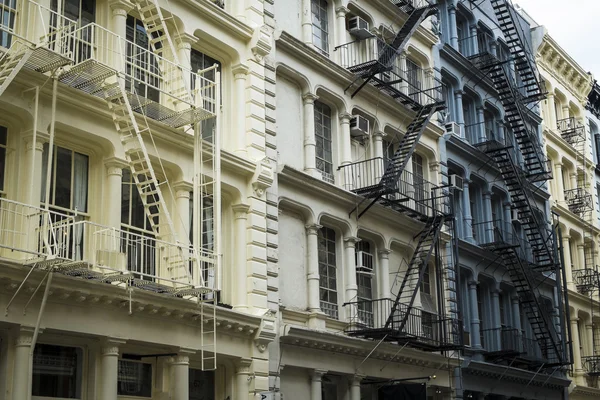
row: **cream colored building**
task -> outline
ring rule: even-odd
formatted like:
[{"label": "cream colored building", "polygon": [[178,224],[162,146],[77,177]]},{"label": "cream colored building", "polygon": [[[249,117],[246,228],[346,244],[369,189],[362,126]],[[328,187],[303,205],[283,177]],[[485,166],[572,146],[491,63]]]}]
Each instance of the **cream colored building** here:
[{"label": "cream colored building", "polygon": [[593,79],[548,33],[542,25],[534,29],[533,35],[537,40],[537,59],[541,74],[545,82],[548,95],[542,106],[546,150],[551,163],[554,177],[550,185],[552,211],[560,216],[560,225],[562,237],[562,252],[569,290],[570,322],[573,341],[573,366],[571,372],[572,383],[569,396],[574,399],[597,398],[600,394],[597,377],[600,371],[594,344],[598,335],[598,294],[597,267],[600,263],[598,248],[600,241],[600,228],[597,223],[594,175],[595,164],[592,157],[592,149],[585,109]]},{"label": "cream colored building", "polygon": [[[372,1],[278,0],[275,4],[275,50],[271,54],[276,66],[277,145],[278,155],[277,188],[279,203],[279,269],[280,327],[277,345],[271,347],[270,371],[275,378],[275,388],[287,399],[376,399],[378,385],[398,379],[422,382],[435,375],[429,382],[428,396],[438,399],[453,397],[453,369],[461,363],[457,352],[419,349],[414,343],[359,338],[360,332],[351,330],[357,323],[354,306],[358,308],[358,325],[366,329],[377,329],[388,316],[382,302],[395,298],[424,224],[390,205],[376,204],[358,219],[353,210],[362,200],[353,193],[378,183],[383,173],[382,165],[390,159],[416,113],[388,94],[412,93],[423,96],[414,86],[433,92],[439,87],[434,79],[432,48],[439,38],[434,34],[431,18],[425,20],[414,33],[390,70],[377,78],[400,86],[387,92],[370,84],[355,92],[361,80],[349,88],[360,65],[372,65],[390,42],[376,37],[392,38],[408,19],[408,14],[389,0]],[[415,207],[415,178],[428,187],[442,186],[442,178],[438,142],[444,133],[435,116],[427,125],[398,183],[413,190],[412,194],[403,193],[409,207]],[[443,315],[443,305],[427,301],[429,294],[435,294],[436,271],[433,267],[426,275],[415,303],[419,312]],[[412,71],[413,75],[399,79],[394,71]]]},{"label": "cream colored building", "polygon": [[98,0],[46,1],[17,0],[0,3],[0,121],[1,159],[0,248],[0,399],[25,400],[31,387],[32,399],[227,399],[249,399],[269,389],[268,344],[276,337],[277,286],[272,282],[277,275],[277,197],[270,188],[274,172],[274,70],[263,58],[272,48],[273,4],[265,0],[227,1],[223,8],[211,1]]}]

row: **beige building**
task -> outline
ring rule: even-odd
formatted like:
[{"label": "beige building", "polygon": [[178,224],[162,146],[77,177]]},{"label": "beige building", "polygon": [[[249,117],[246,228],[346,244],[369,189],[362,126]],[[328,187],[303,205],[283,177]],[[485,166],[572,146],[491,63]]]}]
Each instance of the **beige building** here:
[{"label": "beige building", "polygon": [[597,378],[600,368],[597,357],[598,319],[599,302],[598,293],[597,267],[600,263],[598,248],[600,241],[600,228],[597,224],[597,211],[595,206],[594,177],[595,164],[592,157],[592,149],[585,109],[593,79],[548,33],[543,26],[535,29],[533,35],[538,40],[537,61],[548,92],[547,98],[542,105],[542,114],[544,121],[544,134],[546,150],[555,176],[550,185],[552,211],[560,216],[560,228],[562,236],[562,254],[569,288],[570,324],[572,334],[573,362],[571,377],[570,399],[597,398],[600,393]]},{"label": "beige building", "polygon": [[227,2],[224,6],[211,1],[97,0],[33,1],[21,0],[0,3],[0,191],[0,305],[0,399],[60,399],[248,399],[269,390],[268,344],[276,335],[277,287],[271,282],[277,274],[277,198],[271,191],[276,154],[274,144],[274,68],[266,66],[264,57],[271,50],[272,3],[256,0]]}]

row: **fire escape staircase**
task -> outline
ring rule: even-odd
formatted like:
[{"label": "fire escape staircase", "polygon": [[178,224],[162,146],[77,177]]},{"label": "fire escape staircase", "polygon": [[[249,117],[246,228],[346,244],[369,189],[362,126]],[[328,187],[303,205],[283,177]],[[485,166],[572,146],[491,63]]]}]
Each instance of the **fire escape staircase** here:
[{"label": "fire escape staircase", "polygon": [[545,367],[550,367],[564,365],[568,358],[564,352],[559,333],[549,312],[542,304],[541,297],[534,273],[530,267],[519,253],[519,245],[511,242],[510,238],[505,238],[497,228],[495,232],[496,241],[485,246],[501,257],[503,264],[507,270],[516,290],[521,304],[533,331],[534,336],[538,343],[545,360]]},{"label": "fire escape staircase", "polygon": [[371,63],[365,68],[354,71],[357,75],[356,79],[345,89],[351,88],[359,79],[363,79],[361,83],[354,91],[350,97],[353,97],[368,83],[377,75],[390,69],[396,58],[402,51],[410,38],[426,18],[436,13],[438,9],[436,4],[432,4],[429,0],[389,0],[399,9],[408,14],[408,18],[396,34],[391,44],[383,47],[378,56],[376,62]]}]

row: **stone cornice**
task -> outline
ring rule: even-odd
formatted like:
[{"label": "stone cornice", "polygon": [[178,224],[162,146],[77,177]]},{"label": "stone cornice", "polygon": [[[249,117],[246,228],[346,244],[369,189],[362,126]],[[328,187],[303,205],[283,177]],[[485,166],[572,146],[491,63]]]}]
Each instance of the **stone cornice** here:
[{"label": "stone cornice", "polygon": [[200,14],[212,21],[222,29],[230,32],[236,36],[249,42],[253,38],[254,29],[239,20],[219,7],[214,2],[208,1],[186,0],[182,0],[182,2],[199,11]]},{"label": "stone cornice", "polygon": [[546,374],[538,374],[534,371],[529,371],[508,366],[475,361],[470,361],[462,370],[464,374],[486,377],[494,379],[501,379],[508,384],[511,382],[532,386],[543,387],[547,387],[558,390],[561,390],[570,385],[570,379],[551,376],[550,377]]},{"label": "stone cornice", "polygon": [[329,351],[364,358],[369,354],[369,358],[396,362],[404,364],[428,368],[450,371],[459,366],[463,360],[457,358],[449,358],[443,355],[417,350],[407,346],[399,353],[397,344],[383,343],[373,352],[373,342],[369,340],[350,337],[340,333],[335,333],[286,324],[281,327],[280,338],[281,342],[292,345]]},{"label": "stone cornice", "polygon": [[591,397],[591,398],[596,399],[600,398],[600,389],[584,386],[576,385],[570,393],[570,396],[578,395],[582,396]]},{"label": "stone cornice", "polygon": [[587,97],[592,88],[593,82],[593,77],[589,74],[563,49],[558,44],[551,36],[546,33],[537,51],[536,59],[538,63],[556,79],[579,100],[583,107],[587,102]]},{"label": "stone cornice", "polygon": [[[344,87],[355,78],[354,74],[348,71],[344,68],[285,31],[282,31],[279,37],[276,41],[277,50],[284,52],[294,57],[300,62],[309,66],[314,69],[319,70],[320,73],[332,79]],[[415,112],[396,101],[390,96],[384,94],[372,85],[366,85],[361,91],[360,95],[373,104],[377,104],[388,112],[397,115],[398,119],[406,118],[411,120],[416,116]],[[424,134],[437,140],[437,138],[444,134],[444,129],[431,121],[427,126]]]}]

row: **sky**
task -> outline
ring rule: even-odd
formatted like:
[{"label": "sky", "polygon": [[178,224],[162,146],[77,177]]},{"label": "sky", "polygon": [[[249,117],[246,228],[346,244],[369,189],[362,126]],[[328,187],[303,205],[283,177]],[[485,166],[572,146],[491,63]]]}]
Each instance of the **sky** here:
[{"label": "sky", "polygon": [[568,54],[586,71],[592,72],[594,78],[600,81],[600,40],[599,36],[600,14],[600,0],[513,0],[513,3],[518,4],[540,25],[544,25],[549,33]]}]

